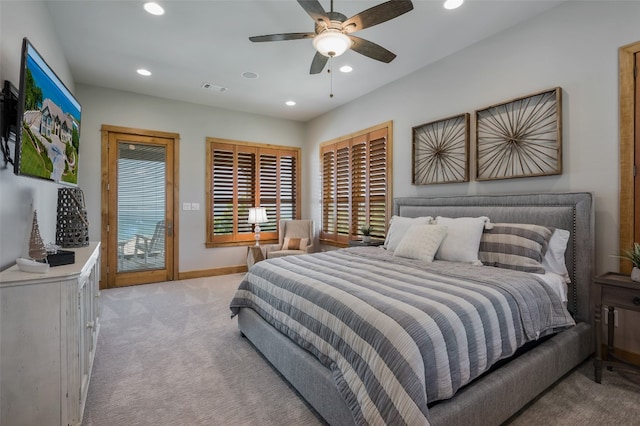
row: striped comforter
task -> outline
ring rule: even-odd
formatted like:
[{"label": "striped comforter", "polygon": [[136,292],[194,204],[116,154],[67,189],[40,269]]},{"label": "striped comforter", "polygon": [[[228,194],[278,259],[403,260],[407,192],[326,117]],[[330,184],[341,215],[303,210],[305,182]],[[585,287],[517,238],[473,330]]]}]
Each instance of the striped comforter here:
[{"label": "striped comforter", "polygon": [[246,274],[230,305],[233,316],[242,308],[252,308],[276,328],[313,354],[332,371],[338,388],[352,412],[357,424],[429,424],[428,403],[452,397],[459,388],[489,369],[496,361],[510,356],[524,343],[575,324],[555,292],[533,275],[518,271],[438,261],[429,264],[393,256],[381,248],[359,247],[314,254],[279,258],[257,263]]}]

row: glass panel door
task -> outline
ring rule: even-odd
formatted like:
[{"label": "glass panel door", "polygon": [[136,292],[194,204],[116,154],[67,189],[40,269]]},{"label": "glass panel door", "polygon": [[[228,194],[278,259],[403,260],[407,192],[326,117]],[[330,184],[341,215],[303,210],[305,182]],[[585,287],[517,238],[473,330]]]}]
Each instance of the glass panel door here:
[{"label": "glass panel door", "polygon": [[173,161],[174,139],[121,133],[110,133],[108,139],[108,202],[107,287],[114,287],[164,281],[173,279],[173,196],[174,192]]},{"label": "glass panel door", "polygon": [[166,268],[166,226],[165,222],[166,200],[165,182],[166,178],[166,146],[137,144],[121,140],[118,144],[117,182],[117,206],[118,258],[117,273],[135,271]]}]

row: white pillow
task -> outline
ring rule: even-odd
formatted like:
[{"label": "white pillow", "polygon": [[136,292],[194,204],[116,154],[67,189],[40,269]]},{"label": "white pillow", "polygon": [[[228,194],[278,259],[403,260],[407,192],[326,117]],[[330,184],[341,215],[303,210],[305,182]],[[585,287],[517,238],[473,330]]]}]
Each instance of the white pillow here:
[{"label": "white pillow", "polygon": [[447,227],[440,225],[413,225],[407,231],[395,250],[393,255],[403,257],[420,260],[426,262],[432,262],[435,254],[439,247],[447,232]]},{"label": "white pillow", "polygon": [[394,215],[391,220],[389,229],[387,233],[384,245],[385,248],[390,251],[394,251],[402,239],[409,228],[413,225],[423,224],[422,225],[431,223],[433,219],[431,216],[414,218],[404,217]]},{"label": "white pillow", "polygon": [[471,263],[477,265],[482,265],[478,257],[480,241],[485,224],[489,219],[485,217],[480,217],[474,218],[470,217],[452,218],[438,216],[436,219],[436,224],[443,225],[448,227],[447,233],[436,254],[435,259],[440,260],[463,262]]},{"label": "white pillow", "polygon": [[549,241],[548,248],[543,259],[542,265],[546,271],[560,275],[564,277],[566,284],[571,282],[565,262],[565,253],[568,241],[570,237],[570,231],[556,228]]}]

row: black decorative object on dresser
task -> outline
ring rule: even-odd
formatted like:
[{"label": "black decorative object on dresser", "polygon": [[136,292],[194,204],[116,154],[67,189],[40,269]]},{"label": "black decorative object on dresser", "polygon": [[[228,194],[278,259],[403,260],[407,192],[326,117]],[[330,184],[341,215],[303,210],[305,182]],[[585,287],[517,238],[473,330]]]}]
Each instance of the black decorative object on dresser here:
[{"label": "black decorative object on dresser", "polygon": [[[596,356],[595,361],[595,381],[600,384],[602,376],[602,367],[617,368],[632,371],[640,372],[640,366],[629,363],[616,356],[614,346],[614,327],[615,317],[614,313],[616,308],[640,312],[640,284],[632,281],[628,275],[611,272],[595,277],[594,284],[595,312],[594,310]],[[606,360],[603,360],[602,346],[603,334],[601,321],[603,305],[608,307],[607,313],[608,330],[606,354]]]}]

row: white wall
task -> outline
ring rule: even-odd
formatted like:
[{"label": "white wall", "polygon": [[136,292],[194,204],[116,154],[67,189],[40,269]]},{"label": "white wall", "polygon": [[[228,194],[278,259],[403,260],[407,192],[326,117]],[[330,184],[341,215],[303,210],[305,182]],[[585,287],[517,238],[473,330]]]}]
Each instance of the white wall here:
[{"label": "white wall", "polygon": [[[609,256],[618,252],[619,211],[618,206],[619,182],[618,118],[618,47],[640,40],[640,2],[567,2],[533,19],[468,48],[312,121],[309,125],[308,134],[311,176],[318,176],[320,172],[318,145],[322,142],[389,120],[394,122],[393,159],[393,196],[412,196],[521,193],[544,191],[591,191],[595,193],[596,215],[596,273],[618,269],[618,259]],[[475,176],[475,122],[474,111],[491,105],[551,88],[562,86],[563,118],[563,174],[557,176],[422,186],[411,185],[411,127],[466,112],[471,113],[471,176]],[[319,222],[320,183],[312,180],[311,205],[312,218]]]},{"label": "white wall", "polygon": [[[4,169],[4,162],[0,159],[0,270],[15,263],[15,259],[25,253],[27,249],[26,241],[31,230],[31,209],[37,210],[39,227],[44,243],[55,242],[55,229],[57,205],[57,190],[61,185],[42,180],[15,176],[10,164]],[[21,51],[23,37],[27,37],[70,90],[74,91],[74,83],[54,30],[51,26],[47,8],[42,2],[28,1],[9,1],[1,0],[0,7],[0,81],[9,80],[17,87],[19,83]],[[81,170],[79,180],[83,179]]]},{"label": "white wall", "polygon": [[[206,152],[205,137],[212,137],[299,147],[303,146],[305,126],[301,123],[175,101],[82,85],[77,85],[76,94],[83,107],[80,164],[81,186],[84,190],[91,224],[90,240],[100,240],[100,178],[101,135],[100,130],[102,124],[178,133],[180,137],[180,192],[179,207],[183,202],[200,203],[201,209],[197,211],[181,211],[179,221],[179,271],[184,272],[241,265],[246,263],[246,247],[206,249],[205,244],[205,209],[207,204],[205,197],[205,156]],[[304,195],[302,214],[306,214]],[[301,155],[307,155],[304,148]]]}]

